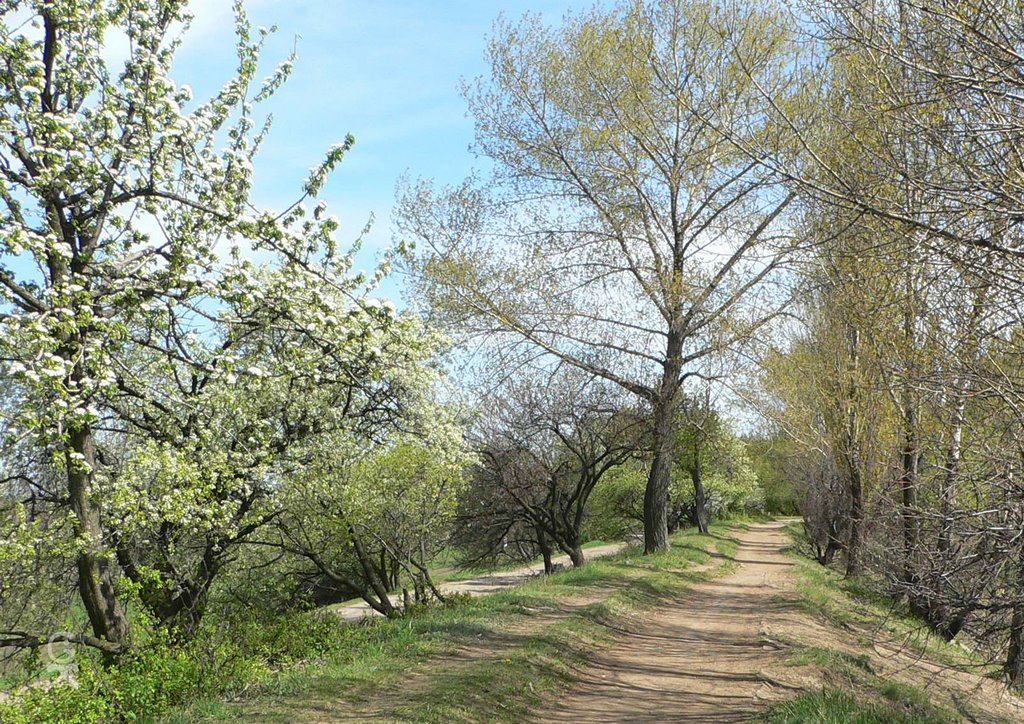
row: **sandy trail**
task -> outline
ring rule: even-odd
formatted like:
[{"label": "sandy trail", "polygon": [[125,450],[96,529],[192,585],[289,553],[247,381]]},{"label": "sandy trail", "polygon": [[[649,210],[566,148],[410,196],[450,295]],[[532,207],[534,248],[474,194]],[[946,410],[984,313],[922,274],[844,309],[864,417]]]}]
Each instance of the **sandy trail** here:
[{"label": "sandy trail", "polygon": [[[543,572],[543,564],[531,564],[516,569],[488,574],[466,580],[445,582],[437,587],[444,594],[467,593],[473,596],[487,595],[518,586]],[[346,620],[357,621],[366,616],[380,615],[364,602],[356,602],[333,608],[332,612]],[[626,543],[618,542],[585,549],[584,554],[587,561],[609,556],[626,548]],[[567,555],[553,557],[553,562],[568,568],[571,563]],[[392,599],[397,606],[401,601],[401,597],[393,594]]]},{"label": "sandy trail", "polygon": [[748,721],[762,712],[768,702],[791,696],[801,688],[797,681],[790,685],[764,673],[768,652],[759,640],[762,622],[776,604],[781,589],[792,584],[791,561],[779,551],[790,542],[783,531],[784,521],[751,526],[749,530],[734,532],[741,543],[737,556],[738,570],[724,577],[695,585],[683,601],[654,612],[636,624],[637,631],[624,631],[620,640],[597,656],[582,676],[582,682],[549,709],[538,713],[538,722],[666,722],[670,721],[723,722]]}]

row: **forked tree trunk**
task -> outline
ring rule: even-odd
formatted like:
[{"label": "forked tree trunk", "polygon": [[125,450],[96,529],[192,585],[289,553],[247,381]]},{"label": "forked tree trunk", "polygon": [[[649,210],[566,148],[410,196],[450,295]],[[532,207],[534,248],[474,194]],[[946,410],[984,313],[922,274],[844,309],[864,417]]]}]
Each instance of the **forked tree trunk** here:
[{"label": "forked tree trunk", "polygon": [[554,566],[552,558],[553,551],[546,534],[540,526],[535,526],[535,533],[538,546],[542,554],[545,574],[550,574],[554,572]]},{"label": "forked tree trunk", "polygon": [[584,554],[581,546],[578,541],[569,546],[568,554],[570,558],[571,562],[574,567],[582,566],[585,562]]},{"label": "forked tree trunk", "polygon": [[75,518],[76,533],[81,543],[81,549],[77,556],[78,588],[95,637],[126,648],[130,638],[130,626],[116,593],[110,560],[103,548],[103,531],[99,509],[92,497],[92,483],[96,462],[96,457],[92,431],[86,424],[71,432],[69,453],[67,459],[69,502]]},{"label": "forked tree trunk", "polygon": [[354,551],[363,571],[369,590],[363,592],[362,596],[369,605],[380,613],[390,618],[399,616],[399,611],[390,599],[388,587],[379,575],[375,563],[370,554],[366,551],[358,532],[353,525],[348,525],[349,532]]}]

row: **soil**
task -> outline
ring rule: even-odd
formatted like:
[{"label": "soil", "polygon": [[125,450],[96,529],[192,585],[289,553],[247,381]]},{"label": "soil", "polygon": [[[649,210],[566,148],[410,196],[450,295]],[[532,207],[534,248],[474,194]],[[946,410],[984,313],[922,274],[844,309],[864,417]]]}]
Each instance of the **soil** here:
[{"label": "soil", "polygon": [[763,619],[771,615],[772,601],[791,581],[792,562],[779,552],[788,542],[779,524],[758,525],[737,534],[742,544],[737,555],[738,570],[726,576],[696,584],[681,601],[632,622],[619,640],[595,657],[580,684],[537,717],[537,721],[553,722],[692,721],[707,722],[748,721],[757,715],[769,701],[794,695],[808,684],[797,671],[769,672],[765,669],[767,651],[759,639]]},{"label": "soil", "polygon": [[935,703],[958,712],[968,721],[1024,721],[1024,704],[997,681],[945,668],[925,660],[897,642],[880,637],[877,631],[841,630],[795,605],[793,560],[781,552],[790,543],[781,522],[754,525],[735,534],[740,541],[735,572],[694,585],[680,601],[628,623],[613,643],[594,656],[577,686],[535,713],[535,722],[746,722],[759,717],[770,703],[817,689],[828,682],[826,673],[810,666],[794,666],[787,662],[796,646],[816,646],[868,657],[871,672],[922,688]]}]

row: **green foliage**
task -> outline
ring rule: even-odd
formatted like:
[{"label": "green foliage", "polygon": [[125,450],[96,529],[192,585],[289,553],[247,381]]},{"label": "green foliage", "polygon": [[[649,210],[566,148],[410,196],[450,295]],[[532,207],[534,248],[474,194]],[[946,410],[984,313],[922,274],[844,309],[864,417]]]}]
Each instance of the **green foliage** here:
[{"label": "green foliage", "polygon": [[695,505],[695,495],[691,470],[699,464],[709,512],[712,516],[725,517],[734,513],[762,511],[764,507],[764,493],[748,453],[745,441],[731,430],[728,424],[712,411],[698,429],[689,421],[681,420],[676,432],[676,444],[677,450],[670,492],[673,507]]},{"label": "green foliage", "polygon": [[744,438],[747,453],[764,497],[764,510],[769,514],[790,516],[799,514],[801,495],[799,488],[784,468],[786,454],[790,454],[794,443],[785,436],[750,436]]},{"label": "green foliage", "polygon": [[624,540],[642,530],[643,495],[647,480],[647,465],[641,461],[630,461],[609,471],[601,482],[594,490],[589,501],[583,528],[583,538],[587,540],[601,539],[608,540]]},{"label": "green foliage", "polygon": [[198,698],[229,696],[269,678],[274,670],[297,661],[318,658],[347,644],[351,629],[339,619],[329,616],[295,614],[273,618],[259,611],[242,620],[221,621],[217,627],[210,626],[186,646],[175,646],[164,636],[153,634],[146,645],[119,659],[115,665],[106,667],[96,658],[81,653],[76,663],[76,687],[60,684],[29,688],[10,701],[0,703],[0,720],[7,724],[28,724],[38,722],[59,722],[70,724],[149,721],[169,708],[186,705]]}]

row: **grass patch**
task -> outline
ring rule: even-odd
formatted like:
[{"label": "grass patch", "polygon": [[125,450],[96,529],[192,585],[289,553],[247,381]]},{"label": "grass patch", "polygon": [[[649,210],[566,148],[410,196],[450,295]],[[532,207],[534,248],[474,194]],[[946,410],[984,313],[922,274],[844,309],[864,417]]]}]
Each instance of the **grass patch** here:
[{"label": "grass patch", "polygon": [[[813,553],[799,522],[785,528],[794,542],[787,552],[796,562],[796,605],[807,613],[825,620],[833,627],[846,631],[858,644],[867,648],[879,635],[928,659],[955,668],[976,667],[979,662],[969,652],[934,635],[921,622],[910,615],[900,603],[885,595],[871,578],[863,577],[848,579],[812,559]],[[879,676],[873,668],[871,656],[815,646],[796,645],[785,662],[790,665],[813,667],[822,671],[830,685],[771,707],[765,718],[769,722],[842,722],[924,724],[961,721],[957,715],[932,703],[927,693],[919,688]]]},{"label": "grass patch", "polygon": [[940,724],[960,721],[959,717],[948,710],[933,704],[926,692],[916,687],[876,675],[868,654],[855,654],[814,646],[800,646],[787,658],[786,663],[795,666],[811,666],[821,670],[832,685],[815,692],[810,692],[771,707],[764,719],[769,722],[887,722]]},{"label": "grass patch", "polygon": [[[521,721],[531,708],[569,685],[591,651],[612,636],[609,624],[682,594],[695,581],[724,572],[739,543],[727,535],[728,525],[716,524],[708,537],[689,530],[675,535],[671,552],[642,557],[637,547],[555,575],[536,578],[515,589],[443,607],[429,608],[407,619],[375,621],[351,628],[356,632],[342,648],[278,674],[234,702],[202,701],[164,717],[166,722],[227,721],[283,722],[306,718],[330,718],[331,711],[366,719],[434,721]],[[723,563],[703,574],[692,572],[693,566],[710,560],[712,551]]]},{"label": "grass patch", "polygon": [[773,707],[764,720],[773,724],[792,724],[813,722],[817,724],[935,724],[950,719],[935,719],[932,714],[924,714],[902,711],[897,708],[877,703],[864,702],[851,694],[838,688],[826,687],[820,691],[805,694]]},{"label": "grass patch", "polygon": [[798,605],[810,614],[823,617],[833,626],[873,637],[879,634],[893,642],[937,663],[955,668],[973,667],[981,674],[994,673],[995,668],[962,646],[948,642],[930,630],[924,622],[910,614],[904,601],[895,600],[884,592],[879,582],[867,576],[847,578],[838,571],[821,565],[806,555],[809,547],[801,524],[791,524],[785,529],[795,542],[788,552],[796,562]]},{"label": "grass patch", "polygon": [[[448,558],[452,561],[450,565],[439,568],[431,574],[435,583],[464,581],[495,574],[499,574],[531,567],[541,570],[543,566],[543,559],[539,557],[528,561],[512,561],[508,563],[495,566],[474,566],[464,567],[458,566],[451,554],[447,554]],[[581,547],[584,552],[596,548],[614,543],[615,542],[598,539],[584,543]],[[563,555],[559,549],[552,555],[557,558]]]}]

